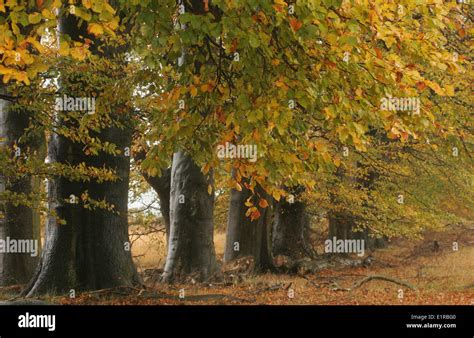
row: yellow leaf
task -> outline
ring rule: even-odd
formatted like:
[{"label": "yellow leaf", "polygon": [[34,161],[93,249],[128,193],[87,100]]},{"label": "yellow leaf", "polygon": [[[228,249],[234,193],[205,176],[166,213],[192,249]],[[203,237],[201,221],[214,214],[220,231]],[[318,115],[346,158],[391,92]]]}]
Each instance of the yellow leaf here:
[{"label": "yellow leaf", "polygon": [[235,189],[238,191],[242,191],[242,189],[241,185],[237,182],[235,182]]},{"label": "yellow leaf", "polygon": [[29,23],[34,24],[36,24],[40,22],[41,20],[41,14],[39,13],[33,13],[28,15],[28,19]]},{"label": "yellow leaf", "polygon": [[256,207],[252,207],[250,208],[246,211],[246,215],[247,217],[251,214],[255,212],[257,209]]},{"label": "yellow leaf", "polygon": [[27,86],[28,85],[30,84],[30,82],[26,72],[18,72],[15,77],[16,77],[17,80],[20,81],[24,82]]},{"label": "yellow leaf", "polygon": [[109,33],[113,33],[113,31],[117,29],[119,25],[119,20],[116,16],[115,18],[105,24],[105,26],[111,30],[112,32]]},{"label": "yellow leaf", "polygon": [[282,195],[280,190],[274,190],[272,194],[276,201],[279,201],[281,197],[281,195]]},{"label": "yellow leaf", "polygon": [[69,54],[70,50],[68,43],[65,41],[60,41],[59,51],[58,49],[58,51],[61,56],[67,56]]},{"label": "yellow leaf", "polygon": [[42,10],[41,15],[47,19],[51,19],[51,20],[55,19],[55,15],[49,10],[45,8],[45,9]]},{"label": "yellow leaf", "polygon": [[11,24],[12,30],[15,35],[19,35],[20,34],[20,30],[17,24],[13,22]]},{"label": "yellow leaf", "polygon": [[194,97],[197,95],[197,88],[193,85],[191,85],[190,90],[191,96]]},{"label": "yellow leaf", "polygon": [[454,96],[455,95],[454,90],[454,86],[452,85],[446,85],[444,89],[445,89],[446,95],[450,96]]},{"label": "yellow leaf", "polygon": [[82,61],[85,59],[86,55],[86,50],[83,48],[78,47],[76,48],[72,48],[70,51],[70,55],[74,58],[78,60]]},{"label": "yellow leaf", "polygon": [[13,69],[5,67],[1,65],[0,66],[0,74],[5,75],[11,74],[13,73]]},{"label": "yellow leaf", "polygon": [[88,33],[92,34],[96,36],[102,35],[104,31],[103,28],[103,26],[95,23],[90,23],[88,27]]},{"label": "yellow leaf", "polygon": [[115,10],[109,3],[105,2],[104,4],[105,8],[109,13],[114,14],[117,12]]},{"label": "yellow leaf", "polygon": [[156,177],[158,173],[158,168],[154,167],[152,167],[152,168],[148,170],[148,175],[151,177]]},{"label": "yellow leaf", "polygon": [[437,94],[441,96],[444,96],[445,94],[444,90],[436,83],[432,81],[428,80],[426,80],[425,83]]},{"label": "yellow leaf", "polygon": [[325,152],[322,155],[323,159],[326,163],[330,163],[332,160],[331,155],[330,157],[329,153]]},{"label": "yellow leaf", "polygon": [[25,40],[27,41],[37,49],[40,53],[44,53],[45,49],[41,43],[37,40],[36,41],[33,37],[29,37]]},{"label": "yellow leaf", "polygon": [[324,142],[320,140],[316,141],[314,145],[317,151],[320,152],[326,152],[327,150],[326,146]]}]

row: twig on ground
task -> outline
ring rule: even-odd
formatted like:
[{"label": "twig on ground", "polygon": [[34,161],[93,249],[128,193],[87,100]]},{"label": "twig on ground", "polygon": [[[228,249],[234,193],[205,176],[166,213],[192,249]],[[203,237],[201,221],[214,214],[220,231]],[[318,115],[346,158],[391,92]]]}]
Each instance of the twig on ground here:
[{"label": "twig on ground", "polygon": [[301,277],[311,284],[312,285],[317,288],[319,288],[322,286],[314,282],[307,277],[303,275]]},{"label": "twig on ground", "polygon": [[143,288],[139,288],[130,286],[120,286],[116,287],[108,288],[85,292],[82,294],[90,295],[94,295],[107,294],[109,293],[114,294],[125,295],[129,295],[134,291],[140,292]]}]

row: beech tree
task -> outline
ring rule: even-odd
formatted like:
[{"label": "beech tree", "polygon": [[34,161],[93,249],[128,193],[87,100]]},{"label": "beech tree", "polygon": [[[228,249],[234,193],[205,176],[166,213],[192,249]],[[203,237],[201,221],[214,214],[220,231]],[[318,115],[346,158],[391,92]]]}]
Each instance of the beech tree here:
[{"label": "beech tree", "polygon": [[[40,254],[40,233],[38,196],[34,194],[34,189],[39,189],[39,181],[28,174],[9,169],[16,168],[12,166],[2,171],[0,178],[0,193],[11,195],[3,195],[0,199],[1,210],[0,221],[0,238],[3,242],[11,239],[15,241],[37,241],[37,252],[21,252],[15,253],[0,252],[0,285],[5,286],[26,283],[31,277]],[[39,156],[42,140],[28,134],[27,130],[30,125],[30,114],[7,100],[1,100],[0,109],[0,135],[2,152],[6,158],[11,158],[13,162],[19,158],[25,159],[29,156]]]},{"label": "beech tree", "polygon": [[[110,176],[82,177],[65,172],[49,179],[49,206],[51,215],[46,226],[46,241],[45,248],[34,277],[23,293],[30,295],[62,292],[74,289],[94,289],[139,283],[139,278],[132,260],[128,235],[127,207],[128,201],[128,184],[130,157],[129,150],[131,146],[131,128],[124,104],[119,99],[110,105],[99,105],[100,110],[91,114],[88,131],[81,124],[90,112],[72,111],[58,111],[59,132],[53,134],[49,146],[49,158],[51,162],[77,170],[82,167],[92,172],[101,170]],[[105,68],[100,58],[112,59],[121,49],[100,48],[100,42],[88,33],[87,26],[72,15],[63,13],[60,19],[60,32],[75,40],[87,38],[95,40],[91,58],[80,65],[81,72],[78,76],[71,67],[67,72],[60,70],[59,92],[70,97],[91,97],[93,92],[103,94],[102,99],[107,99],[107,91],[110,87],[112,76],[117,76],[122,68],[120,66]],[[95,81],[85,82],[90,76],[95,76]],[[112,109],[111,114],[101,109]]]},{"label": "beech tree", "polygon": [[[2,77],[3,82],[0,86],[0,155],[2,166],[0,173],[0,240],[7,242],[12,239],[18,245],[19,241],[36,241],[36,252],[0,252],[0,285],[5,286],[26,283],[33,273],[41,251],[39,204],[40,197],[34,190],[40,191],[41,181],[27,170],[18,169],[17,163],[21,163],[23,167],[33,160],[41,160],[44,155],[44,141],[41,135],[32,131],[32,112],[18,102],[18,93],[12,89],[15,81],[7,73]],[[31,33],[29,26],[23,26],[16,32],[28,37]],[[0,13],[0,20],[5,21],[12,11],[3,9]],[[6,57],[3,61],[2,69],[5,69],[4,65],[9,65],[13,60]],[[15,61],[22,61],[22,54],[15,54]]]},{"label": "beech tree", "polygon": [[[229,232],[235,234],[256,230],[255,236],[244,236],[249,248],[260,246],[261,226],[253,230],[243,218],[243,202],[251,223],[259,224],[273,200],[280,205],[275,229],[287,229],[293,238],[303,221],[295,229],[288,227],[288,214],[300,217],[307,201],[339,219],[338,208],[351,211],[352,221],[375,236],[417,236],[428,228],[440,228],[441,222],[453,216],[436,208],[448,194],[461,187],[468,191],[472,186],[470,155],[472,147],[467,51],[452,43],[466,36],[460,5],[429,0],[423,5],[408,0],[395,3],[380,1],[304,0],[293,3],[280,0],[266,2],[213,0],[205,1],[77,1],[68,5],[69,16],[77,19],[82,29],[68,31],[53,50],[45,41],[56,25],[56,11],[62,2],[45,0],[23,6],[16,1],[0,2],[0,12],[6,14],[0,35],[0,50],[3,59],[0,71],[4,84],[13,81],[25,87],[55,67],[60,71],[60,93],[75,93],[78,87],[85,96],[99,95],[102,102],[114,102],[110,115],[61,119],[58,123],[48,122],[45,113],[35,117],[55,136],[48,150],[53,164],[32,166],[50,180],[50,211],[47,238],[58,238],[49,242],[43,257],[55,257],[65,251],[64,260],[42,259],[39,276],[59,271],[33,287],[32,292],[81,284],[88,288],[131,283],[136,280],[130,253],[119,249],[126,241],[126,205],[124,200],[129,158],[122,153],[131,140],[126,112],[139,111],[141,115],[131,117],[133,128],[141,130],[140,141],[150,146],[140,168],[148,177],[155,177],[172,162],[170,186],[170,245],[164,277],[168,282],[193,276],[206,281],[216,270],[212,238],[213,182],[224,182],[236,201]],[[216,147],[228,144],[258,147],[257,158],[236,154],[220,157]],[[100,50],[115,49],[118,42],[127,46],[129,66],[115,68],[112,56]],[[108,276],[83,271],[92,269],[95,255],[113,258],[123,272],[115,274],[110,265],[100,264]],[[90,248],[92,232],[99,236],[99,246],[111,232],[103,216],[109,211],[117,225],[110,246]],[[289,190],[302,186],[308,195],[296,205],[284,204]],[[367,170],[375,170],[379,176],[372,186],[357,188],[357,180],[367,176]],[[334,183],[339,169],[353,169],[347,179]],[[82,205],[64,201],[73,196],[93,210],[82,211]],[[80,218],[101,224],[93,229],[81,226]],[[77,242],[77,256],[88,264],[65,264],[74,260]],[[27,35],[20,33],[19,26],[33,26]],[[63,218],[71,227],[54,227]],[[382,143],[382,137],[373,135],[373,129],[391,141]],[[266,194],[255,193],[258,185]],[[456,175],[445,173],[448,166]],[[63,58],[57,65],[57,53]]]}]

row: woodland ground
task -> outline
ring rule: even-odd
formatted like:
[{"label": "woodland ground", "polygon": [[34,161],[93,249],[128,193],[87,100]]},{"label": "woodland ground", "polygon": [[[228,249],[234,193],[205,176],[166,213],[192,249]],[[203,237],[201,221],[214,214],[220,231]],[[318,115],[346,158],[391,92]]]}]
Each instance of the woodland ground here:
[{"label": "woodland ground", "polygon": [[[145,288],[120,288],[81,293],[74,300],[67,297],[41,297],[47,302],[63,304],[108,304],[119,305],[142,304],[156,305],[191,304],[248,304],[252,305],[269,304],[289,305],[302,304],[329,305],[378,305],[427,304],[440,305],[445,304],[474,305],[474,223],[467,226],[450,226],[447,231],[427,233],[422,240],[412,240],[402,239],[392,240],[387,248],[374,251],[372,255],[375,259],[369,267],[349,267],[324,269],[314,274],[298,275],[274,274],[246,275],[241,277],[238,282],[230,281],[204,284],[168,285],[152,282],[149,277]],[[133,249],[137,265],[142,274],[159,273],[160,269],[155,269],[157,262],[160,267],[164,261],[164,244],[160,235],[146,235],[136,240]],[[371,280],[354,289],[354,284],[371,275],[384,276],[405,282],[413,286],[414,290],[384,280]],[[4,300],[14,298],[21,289],[21,285],[0,289],[0,299]],[[222,259],[225,235],[217,232],[215,241],[218,258]],[[180,288],[186,290],[184,299],[178,298]],[[453,251],[452,242],[458,242],[459,250]],[[290,299],[289,294],[290,289],[294,290],[294,297]],[[439,245],[439,250],[435,250],[434,245],[435,240]],[[399,298],[401,288],[404,296]]]}]

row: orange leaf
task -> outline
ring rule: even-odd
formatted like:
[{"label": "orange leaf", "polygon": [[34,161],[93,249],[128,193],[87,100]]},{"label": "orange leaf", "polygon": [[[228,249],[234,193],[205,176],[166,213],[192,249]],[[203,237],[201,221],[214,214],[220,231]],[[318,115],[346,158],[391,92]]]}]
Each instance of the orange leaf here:
[{"label": "orange leaf", "polygon": [[302,26],[302,22],[299,22],[296,18],[292,18],[290,21],[290,25],[295,32],[299,30]]},{"label": "orange leaf", "polygon": [[396,82],[399,83],[403,77],[403,73],[399,72],[396,72]]},{"label": "orange leaf", "polygon": [[426,84],[424,82],[420,81],[421,82],[417,82],[416,85],[417,89],[421,91],[422,91],[426,88]]},{"label": "orange leaf", "polygon": [[378,58],[381,59],[382,59],[382,53],[380,49],[376,47],[374,49]]},{"label": "orange leaf", "polygon": [[260,198],[259,205],[262,208],[266,208],[268,207],[268,203],[267,200],[262,198],[261,200]]},{"label": "orange leaf", "polygon": [[236,51],[238,46],[238,40],[234,39],[232,42],[230,49],[231,54],[232,53]]},{"label": "orange leaf", "polygon": [[257,208],[256,210],[252,212],[250,216],[251,216],[251,219],[252,221],[259,218],[261,215],[259,211],[258,210]]},{"label": "orange leaf", "polygon": [[336,67],[336,63],[333,62],[329,60],[325,59],[324,61],[323,59],[324,65],[325,63],[328,67],[332,68],[335,68]]}]

